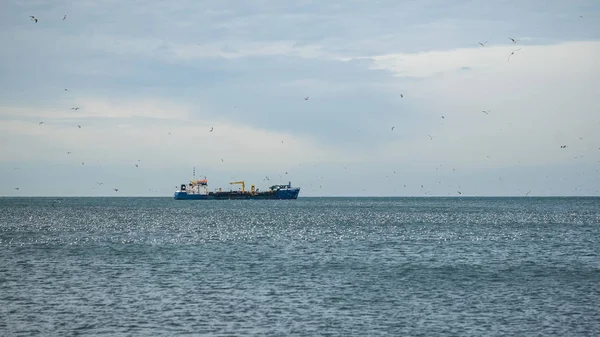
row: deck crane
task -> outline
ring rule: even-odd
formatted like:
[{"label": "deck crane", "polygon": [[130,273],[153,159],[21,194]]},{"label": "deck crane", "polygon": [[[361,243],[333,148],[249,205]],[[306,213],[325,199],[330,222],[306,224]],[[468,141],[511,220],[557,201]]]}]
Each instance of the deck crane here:
[{"label": "deck crane", "polygon": [[243,181],[237,181],[235,182],[230,182],[229,184],[233,185],[234,184],[241,184],[242,186],[242,192],[245,192],[245,182]]}]

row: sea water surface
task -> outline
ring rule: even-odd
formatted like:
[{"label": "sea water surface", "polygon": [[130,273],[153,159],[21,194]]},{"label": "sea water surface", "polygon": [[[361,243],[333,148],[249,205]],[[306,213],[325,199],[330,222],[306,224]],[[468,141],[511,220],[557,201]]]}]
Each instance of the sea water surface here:
[{"label": "sea water surface", "polygon": [[0,336],[166,336],[189,335],[216,336],[557,336],[600,336],[600,198],[455,198],[303,198],[293,201],[176,201],[171,198],[0,198]]}]

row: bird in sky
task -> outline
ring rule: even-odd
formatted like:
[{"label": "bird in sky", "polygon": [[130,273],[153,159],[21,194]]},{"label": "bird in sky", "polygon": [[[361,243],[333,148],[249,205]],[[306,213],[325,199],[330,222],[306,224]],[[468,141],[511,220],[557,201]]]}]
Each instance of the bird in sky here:
[{"label": "bird in sky", "polygon": [[517,49],[511,52],[511,53],[508,58],[507,62],[509,62],[512,55],[514,55],[515,52],[521,50],[521,48]]},{"label": "bird in sky", "polygon": [[480,42],[478,42],[483,48],[487,43],[489,41],[486,41],[482,43]]},{"label": "bird in sky", "polygon": [[38,20],[38,19],[33,16],[30,16],[30,18],[31,20],[36,22],[37,24]]}]

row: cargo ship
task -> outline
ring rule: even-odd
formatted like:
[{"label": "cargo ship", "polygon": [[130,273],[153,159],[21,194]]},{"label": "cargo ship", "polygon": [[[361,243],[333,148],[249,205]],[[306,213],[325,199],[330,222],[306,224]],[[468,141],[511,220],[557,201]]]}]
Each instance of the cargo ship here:
[{"label": "cargo ship", "polygon": [[300,191],[300,187],[292,187],[291,182],[286,185],[276,185],[270,186],[268,190],[264,191],[260,191],[252,184],[250,191],[245,190],[245,181],[240,181],[230,182],[229,185],[241,185],[241,189],[236,191],[231,189],[228,191],[224,191],[220,188],[215,191],[208,191],[208,180],[206,178],[192,180],[187,184],[181,184],[179,188],[174,192],[174,200],[224,200],[247,199],[275,199],[279,200],[292,199],[297,199]]}]

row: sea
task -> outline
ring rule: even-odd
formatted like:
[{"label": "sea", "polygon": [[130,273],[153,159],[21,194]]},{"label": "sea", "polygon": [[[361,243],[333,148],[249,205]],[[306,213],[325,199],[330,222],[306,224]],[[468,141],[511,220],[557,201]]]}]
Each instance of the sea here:
[{"label": "sea", "polygon": [[177,201],[170,198],[11,198],[0,198],[0,336],[600,336],[600,197],[551,197],[479,198],[475,197],[385,198],[301,198],[294,200],[255,200]]}]

